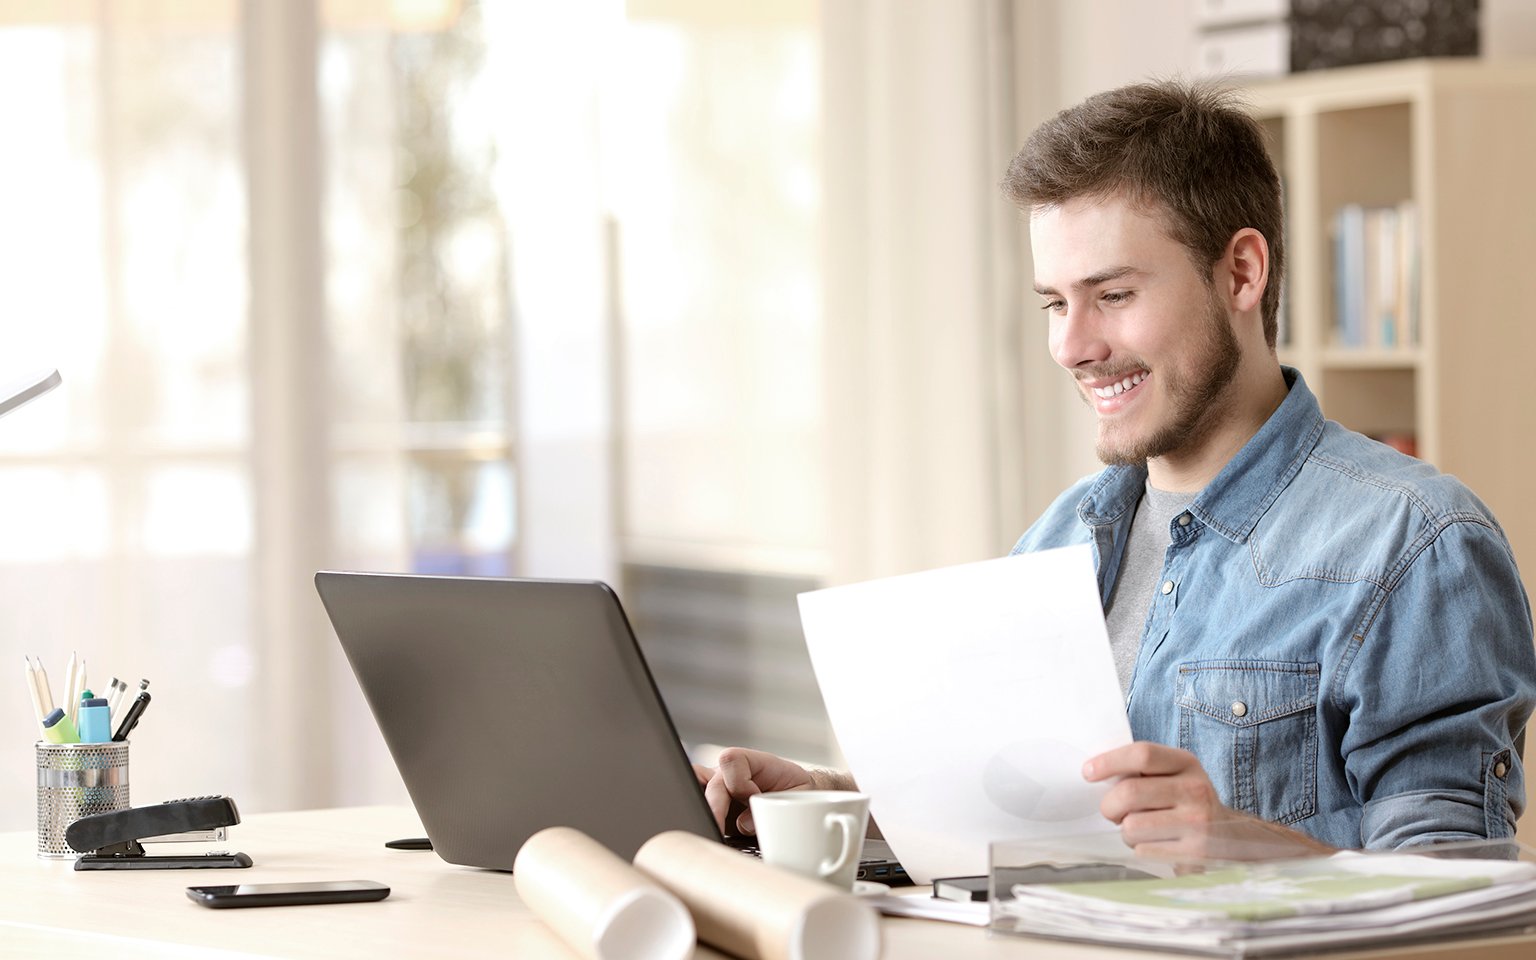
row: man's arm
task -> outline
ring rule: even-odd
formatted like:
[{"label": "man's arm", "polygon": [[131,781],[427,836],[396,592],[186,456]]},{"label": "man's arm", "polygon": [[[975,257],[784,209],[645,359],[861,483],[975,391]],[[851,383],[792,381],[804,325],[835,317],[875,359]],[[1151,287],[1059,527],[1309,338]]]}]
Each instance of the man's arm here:
[{"label": "man's arm", "polygon": [[[1524,806],[1523,772],[1517,745],[1536,698],[1536,655],[1533,651],[1529,607],[1508,546],[1491,525],[1473,520],[1447,524],[1395,584],[1369,627],[1352,641],[1358,648],[1325,695],[1351,718],[1343,741],[1335,745],[1363,806],[1360,846],[1390,849],[1423,842],[1509,837]],[[1185,751],[1141,741],[1095,757],[1085,765],[1084,777],[1094,782],[1123,778],[1107,793],[1100,810],[1140,854],[1246,859],[1328,852],[1328,847],[1298,832],[1224,807],[1197,759]]]},{"label": "man's arm", "polygon": [[1350,719],[1340,748],[1347,774],[1364,808],[1360,839],[1364,847],[1391,849],[1424,842],[1509,838],[1526,803],[1519,743],[1536,697],[1536,665],[1529,606],[1507,542],[1490,523],[1470,518],[1445,524],[1394,583],[1373,620],[1354,639],[1357,649],[1326,695]]}]

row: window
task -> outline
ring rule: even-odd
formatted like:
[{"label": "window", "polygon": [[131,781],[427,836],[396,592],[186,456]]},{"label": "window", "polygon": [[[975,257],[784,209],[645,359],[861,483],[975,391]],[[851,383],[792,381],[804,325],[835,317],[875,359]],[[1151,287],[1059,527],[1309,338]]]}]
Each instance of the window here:
[{"label": "window", "polygon": [[[313,567],[619,578],[622,565],[813,576],[821,561],[819,338],[819,54],[814,5],[806,2],[483,4],[459,0],[316,0],[314,7],[191,0],[0,4],[0,97],[13,145],[0,156],[0,368],[27,355],[61,369],[65,385],[0,424],[0,656],[41,655],[58,696],[71,649],[87,659],[88,685],[148,679],[154,702],[133,738],[133,801],[228,792],[247,810],[405,798],[309,584]],[[30,825],[30,798],[0,794],[0,830]],[[0,724],[15,744],[36,733],[20,709]],[[286,85],[313,49],[314,86]]]},{"label": "window", "polygon": [[[114,675],[134,687],[146,677],[156,701],[134,743],[135,797],[186,795],[205,784],[234,793],[250,780],[241,751],[260,723],[254,711],[242,708],[256,663],[250,622],[253,487],[249,467],[245,228],[236,10],[220,4],[49,4],[27,22],[0,22],[0,92],[11,144],[0,156],[0,208],[8,211],[0,235],[0,354],[9,364],[27,357],[61,369],[65,385],[0,424],[0,646],[10,660],[23,653],[42,656],[58,698],[71,649],[86,659],[88,686],[103,690]],[[0,799],[0,823],[9,829],[29,825],[30,798],[15,794]],[[5,727],[17,746],[36,733],[20,710]],[[195,773],[178,760],[198,756]]]}]

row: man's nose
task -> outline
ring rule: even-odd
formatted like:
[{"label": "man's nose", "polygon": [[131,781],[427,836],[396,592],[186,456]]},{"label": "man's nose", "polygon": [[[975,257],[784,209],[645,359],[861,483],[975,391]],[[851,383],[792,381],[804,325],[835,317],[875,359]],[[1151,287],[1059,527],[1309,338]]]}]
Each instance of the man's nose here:
[{"label": "man's nose", "polygon": [[1110,351],[1101,326],[1093,317],[1080,310],[1053,319],[1051,330],[1051,349],[1055,361],[1065,369],[1072,370],[1084,364],[1100,363],[1108,359]]}]

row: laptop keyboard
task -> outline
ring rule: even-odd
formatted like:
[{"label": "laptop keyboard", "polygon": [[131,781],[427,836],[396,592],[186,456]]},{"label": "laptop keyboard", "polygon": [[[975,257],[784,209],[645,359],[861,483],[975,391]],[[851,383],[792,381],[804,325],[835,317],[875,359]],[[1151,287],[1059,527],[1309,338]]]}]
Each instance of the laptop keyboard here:
[{"label": "laptop keyboard", "polygon": [[[905,869],[894,858],[864,857],[860,862],[855,879],[880,882],[896,886],[908,885],[912,883]],[[724,837],[724,843],[745,855],[757,858],[761,858],[761,850],[754,836],[742,835]],[[883,841],[873,841],[884,847]]]}]

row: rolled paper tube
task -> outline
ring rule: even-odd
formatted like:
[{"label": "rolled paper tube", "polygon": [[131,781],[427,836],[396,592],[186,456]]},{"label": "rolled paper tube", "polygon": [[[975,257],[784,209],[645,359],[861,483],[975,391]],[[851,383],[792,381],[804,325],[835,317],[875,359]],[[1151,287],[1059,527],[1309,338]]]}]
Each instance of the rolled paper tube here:
[{"label": "rolled paper tube", "polygon": [[643,845],[635,857],[635,865],[677,896],[691,911],[700,940],[723,951],[750,960],[875,960],[881,952],[879,916],[872,906],[825,883],[771,866],[715,841],[680,831],[671,831],[657,835]]},{"label": "rolled paper tube", "polygon": [[549,827],[531,836],[519,850],[514,862],[514,882],[522,902],[579,955],[590,960],[683,960],[693,955],[696,939],[692,918],[679,900],[630,864],[582,832],[568,827]]}]

